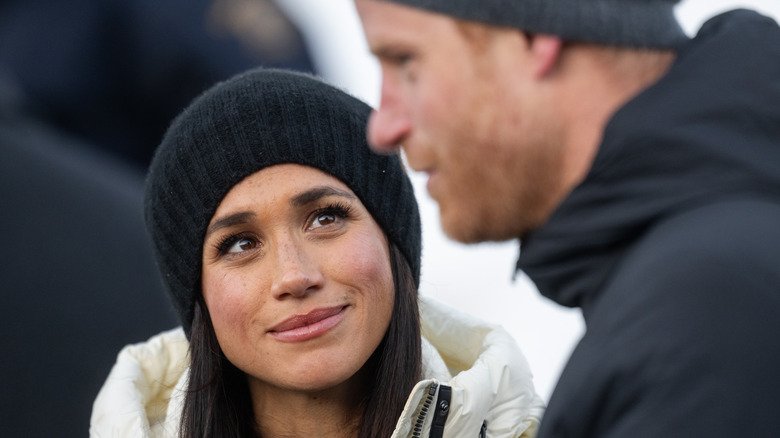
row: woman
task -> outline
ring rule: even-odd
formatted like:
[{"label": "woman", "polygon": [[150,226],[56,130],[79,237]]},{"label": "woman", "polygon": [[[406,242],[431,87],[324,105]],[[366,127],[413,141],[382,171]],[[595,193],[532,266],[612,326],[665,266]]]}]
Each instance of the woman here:
[{"label": "woman", "polygon": [[250,436],[427,437],[528,436],[535,431],[542,404],[534,391],[528,366],[514,341],[502,329],[476,321],[429,300],[418,299],[421,242],[419,216],[412,188],[398,157],[373,155],[365,144],[365,126],[370,110],[365,104],[311,77],[283,71],[255,70],[221,83],[199,97],[172,123],[156,154],[147,179],[146,217],[165,282],[183,326],[122,351],[95,403],[91,423],[91,436]]}]

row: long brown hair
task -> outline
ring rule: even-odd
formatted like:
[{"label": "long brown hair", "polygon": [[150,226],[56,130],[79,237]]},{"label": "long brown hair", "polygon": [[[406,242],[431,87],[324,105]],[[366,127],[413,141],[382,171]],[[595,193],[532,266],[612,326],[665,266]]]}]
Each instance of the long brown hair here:
[{"label": "long brown hair", "polygon": [[[380,344],[362,368],[370,378],[370,383],[363,401],[364,411],[360,426],[359,438],[389,437],[392,433],[410,392],[421,376],[421,343],[417,292],[410,267],[397,247],[390,243],[390,260],[395,290],[394,308],[387,332]],[[200,296],[196,301],[190,337],[190,373],[180,426],[180,437],[192,438],[209,437],[242,437],[259,436],[245,374],[228,361],[218,344],[208,311]]]}]

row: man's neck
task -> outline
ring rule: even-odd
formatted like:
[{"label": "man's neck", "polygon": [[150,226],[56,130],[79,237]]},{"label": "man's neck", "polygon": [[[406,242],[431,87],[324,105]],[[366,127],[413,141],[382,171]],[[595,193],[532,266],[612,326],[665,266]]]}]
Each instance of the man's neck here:
[{"label": "man's neck", "polygon": [[562,66],[569,78],[561,93],[561,113],[566,119],[566,131],[564,139],[570,157],[569,172],[572,188],[581,182],[589,171],[602,140],[607,123],[620,108],[665,75],[675,58],[675,54],[670,51],[633,50],[581,44],[568,48]]}]

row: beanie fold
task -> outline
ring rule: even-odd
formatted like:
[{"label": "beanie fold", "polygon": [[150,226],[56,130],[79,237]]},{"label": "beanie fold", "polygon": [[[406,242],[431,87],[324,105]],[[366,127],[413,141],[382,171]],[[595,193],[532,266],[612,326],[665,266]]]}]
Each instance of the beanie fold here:
[{"label": "beanie fold", "polygon": [[678,0],[466,0],[386,0],[423,9],[464,20],[480,22],[490,25],[517,28],[528,32],[557,35],[565,40],[641,48],[674,49],[689,40],[674,15],[674,6]]}]

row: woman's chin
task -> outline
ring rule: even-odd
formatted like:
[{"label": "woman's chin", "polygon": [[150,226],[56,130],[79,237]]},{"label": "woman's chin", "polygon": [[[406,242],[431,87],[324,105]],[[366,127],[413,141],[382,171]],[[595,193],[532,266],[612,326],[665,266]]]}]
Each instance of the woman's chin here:
[{"label": "woman's chin", "polygon": [[327,391],[336,390],[340,387],[346,387],[350,386],[356,382],[356,377],[359,373],[354,370],[340,369],[336,366],[318,362],[305,369],[289,369],[285,376],[276,376],[276,382],[268,381],[258,381],[260,387],[267,386],[273,386],[278,388],[278,389],[301,393],[319,393]]}]

